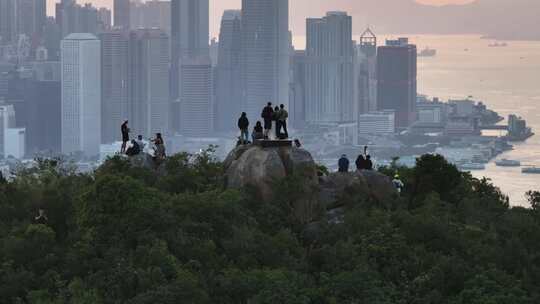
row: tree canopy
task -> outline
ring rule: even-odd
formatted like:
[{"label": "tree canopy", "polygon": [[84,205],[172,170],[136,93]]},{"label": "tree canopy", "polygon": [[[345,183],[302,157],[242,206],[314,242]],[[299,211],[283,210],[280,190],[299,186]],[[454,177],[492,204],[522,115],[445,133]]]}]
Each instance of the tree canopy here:
[{"label": "tree canopy", "polygon": [[[0,182],[0,303],[62,304],[67,303],[250,303],[355,303],[532,304],[540,301],[540,192],[529,192],[531,208],[511,208],[507,198],[486,179],[480,180],[459,171],[440,156],[426,155],[418,159],[416,168],[410,169],[393,166],[380,170],[392,177],[398,171],[405,185],[401,196],[388,204],[378,204],[359,196],[346,198],[343,221],[327,222],[322,213],[316,222],[307,225],[291,211],[292,202],[304,194],[293,191],[302,180],[275,181],[282,195],[269,201],[260,200],[252,189],[230,190],[224,186],[223,166],[208,151],[197,155],[182,154],[171,157],[161,172],[135,166],[121,158],[112,158],[91,175],[77,174],[56,161],[40,160],[35,168],[23,170],[12,180]],[[47,221],[35,221],[39,209],[45,210]],[[309,237],[307,232],[312,224],[318,224]]]}]

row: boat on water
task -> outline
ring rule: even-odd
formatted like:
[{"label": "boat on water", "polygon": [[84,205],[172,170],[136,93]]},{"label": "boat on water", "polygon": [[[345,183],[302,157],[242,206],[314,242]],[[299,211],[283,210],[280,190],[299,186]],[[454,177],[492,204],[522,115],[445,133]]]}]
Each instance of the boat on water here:
[{"label": "boat on water", "polygon": [[506,47],[509,45],[505,42],[499,43],[500,42],[496,42],[488,44],[488,47]]},{"label": "boat on water", "polygon": [[522,168],[522,173],[525,174],[540,174],[540,167],[525,167],[527,168]]},{"label": "boat on water", "polygon": [[437,54],[437,50],[433,49],[431,49],[428,47],[427,47],[418,53],[418,57],[435,57]]},{"label": "boat on water", "polygon": [[498,160],[494,163],[498,166],[503,167],[519,167],[521,166],[521,162],[516,160],[502,159],[500,160]]},{"label": "boat on water", "polygon": [[470,171],[481,170],[485,170],[486,166],[484,164],[478,163],[467,163],[459,165],[459,169],[460,169],[463,171]]}]

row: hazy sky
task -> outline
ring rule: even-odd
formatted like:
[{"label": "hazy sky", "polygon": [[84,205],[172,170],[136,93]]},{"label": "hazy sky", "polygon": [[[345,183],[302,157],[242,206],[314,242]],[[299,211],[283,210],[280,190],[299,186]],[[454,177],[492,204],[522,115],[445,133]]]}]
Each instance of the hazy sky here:
[{"label": "hazy sky", "polygon": [[[241,4],[241,0],[210,0],[211,5],[210,22],[211,37],[217,36],[219,29],[219,25],[222,13],[224,9],[229,9],[240,8]],[[311,7],[304,10],[295,7],[291,14],[291,18],[303,20],[307,17],[311,17],[321,15],[326,11],[326,7],[318,9]],[[417,0],[417,2],[433,5],[460,4],[474,1],[472,0]],[[347,10],[352,8],[355,6],[360,6],[362,5],[361,1],[355,0],[345,0],[335,2],[342,2],[336,5],[336,7],[331,9],[342,10]],[[76,0],[80,3],[92,2],[97,6],[103,6],[112,7],[113,0]],[[54,15],[54,3],[59,1],[52,0],[48,0],[48,12],[50,15]],[[290,0],[291,6],[295,0]],[[333,2],[333,0],[328,0],[329,4]],[[404,0],[395,0],[399,2]],[[296,21],[295,24],[299,24]]]}]

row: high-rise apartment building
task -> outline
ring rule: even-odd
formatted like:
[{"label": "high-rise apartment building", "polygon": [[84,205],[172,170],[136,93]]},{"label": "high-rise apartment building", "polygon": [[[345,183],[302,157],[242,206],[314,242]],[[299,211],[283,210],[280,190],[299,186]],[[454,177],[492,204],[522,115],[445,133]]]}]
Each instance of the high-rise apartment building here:
[{"label": "high-rise apartment building", "polygon": [[370,112],[377,111],[377,78],[376,74],[377,68],[377,38],[373,32],[369,28],[360,36],[360,42],[356,48],[356,71],[357,75],[356,80],[356,84],[357,93],[356,97],[358,104],[358,110],[359,114],[364,114]]},{"label": "high-rise apartment building", "polygon": [[133,135],[142,135],[147,138],[157,133],[167,133],[169,129],[170,108],[169,85],[169,39],[164,31],[157,29],[141,29],[130,32],[128,51],[128,117],[130,121],[130,125]]},{"label": "high-rise apartment building", "polygon": [[92,34],[82,33],[73,33],[64,38],[61,43],[61,79],[62,93],[61,122],[62,136],[61,140],[62,152],[66,154],[81,152],[88,156],[98,156],[101,142],[101,44],[98,38]]},{"label": "high-rise apartment building", "polygon": [[130,12],[130,21],[132,29],[147,28],[158,28],[165,31],[170,37],[171,31],[171,1],[156,0],[146,1],[147,2],[135,1],[131,1]]},{"label": "high-rise apartment building", "polygon": [[214,130],[213,125],[214,119],[213,115],[212,90],[212,68],[209,56],[201,56],[199,57],[190,57],[181,61],[180,72],[180,82],[181,86],[180,90],[181,94],[180,99],[180,130],[181,134],[190,137],[202,137],[209,136]]},{"label": "high-rise apartment building", "polygon": [[88,3],[83,6],[79,5],[73,0],[62,0],[61,2],[56,4],[56,22],[60,27],[63,38],[72,33],[89,33],[96,34],[100,28],[100,22],[97,8]]},{"label": "high-rise apartment building", "polygon": [[355,120],[357,105],[354,99],[354,49],[352,37],[352,17],[343,12],[329,12],[324,18],[307,18],[306,71],[306,121],[313,123],[342,122],[350,122]]},{"label": "high-rise apartment building", "polygon": [[219,39],[218,54],[215,85],[216,89],[216,103],[215,107],[216,129],[224,131],[236,130],[235,120],[241,111],[241,101],[242,95],[240,62],[241,56],[241,10],[227,10],[223,14]]},{"label": "high-rise apartment building", "polygon": [[0,104],[0,153],[3,157],[7,156],[5,150],[7,143],[7,130],[15,127],[15,111],[13,105]]},{"label": "high-rise apartment building", "polygon": [[114,26],[119,29],[122,29],[127,31],[130,30],[130,0],[114,0],[113,10],[114,12]]},{"label": "high-rise apartment building", "polygon": [[102,114],[102,144],[112,143],[120,139],[118,128],[124,120],[128,119],[128,89],[129,85],[128,72],[128,47],[129,35],[126,31],[120,30],[112,30],[100,34],[99,37],[101,41],[101,58],[102,104],[101,108]]},{"label": "high-rise apartment building", "polygon": [[23,34],[30,38],[41,37],[46,20],[46,0],[2,0],[0,3],[0,36],[2,39],[0,44],[8,42],[16,43],[19,34]]},{"label": "high-rise apartment building", "polygon": [[252,120],[259,118],[263,107],[268,102],[288,104],[289,96],[289,72],[291,49],[289,26],[288,0],[242,0],[242,54],[241,58],[242,86],[242,108]]},{"label": "high-rise apartment building", "polygon": [[397,40],[387,40],[385,46],[379,46],[377,54],[377,101],[379,110],[394,110],[396,115],[396,129],[403,129],[409,127],[416,119],[417,79],[417,50],[416,46],[409,43],[407,38],[400,38]]}]

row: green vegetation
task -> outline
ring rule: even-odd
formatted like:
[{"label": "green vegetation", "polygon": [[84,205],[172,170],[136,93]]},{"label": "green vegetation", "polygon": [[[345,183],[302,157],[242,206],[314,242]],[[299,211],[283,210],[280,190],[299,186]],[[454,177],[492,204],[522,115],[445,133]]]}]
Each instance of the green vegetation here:
[{"label": "green vegetation", "polygon": [[[284,195],[265,203],[250,189],[239,191],[225,189],[222,165],[207,152],[198,156],[178,155],[170,159],[166,169],[159,173],[132,166],[120,158],[111,159],[92,176],[75,174],[52,161],[40,161],[39,168],[22,171],[12,182],[0,181],[0,303],[34,303],[38,304],[85,303],[375,303],[521,304],[540,302],[540,193],[529,193],[533,209],[509,208],[508,200],[487,180],[477,180],[466,174],[461,173],[439,156],[423,156],[415,169],[389,168],[381,170],[390,175],[399,172],[406,186],[400,200],[383,203],[352,195],[347,197],[343,224],[328,224],[323,219],[308,238],[306,226],[291,210],[299,198],[298,181],[286,180],[277,185]],[[44,208],[48,217],[46,225],[32,223],[39,208]]]}]

